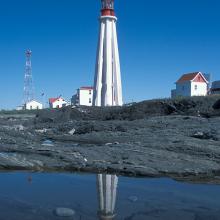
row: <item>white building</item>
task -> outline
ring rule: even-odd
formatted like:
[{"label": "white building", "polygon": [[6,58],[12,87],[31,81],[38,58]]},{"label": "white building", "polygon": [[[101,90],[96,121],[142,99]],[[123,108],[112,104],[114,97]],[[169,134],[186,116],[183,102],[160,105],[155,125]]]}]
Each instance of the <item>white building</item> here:
[{"label": "white building", "polygon": [[220,94],[220,81],[214,81],[212,84],[211,90],[211,94]]},{"label": "white building", "polygon": [[65,98],[59,97],[57,98],[50,98],[49,101],[49,107],[54,109],[57,108],[62,108],[67,106],[69,104],[63,99]]},{"label": "white building", "polygon": [[77,91],[76,96],[75,94],[72,98],[72,103],[73,105],[88,106],[92,106],[93,98],[93,87],[87,87],[89,86],[85,87],[86,86],[79,88]]},{"label": "white building", "polygon": [[41,103],[34,100],[28,102],[24,105],[24,109],[27,110],[32,110],[43,109],[43,104],[41,104]]},{"label": "white building", "polygon": [[176,82],[176,89],[171,91],[171,97],[173,98],[178,97],[182,97],[201,96],[206,96],[208,93],[208,83],[209,83],[205,77],[201,72],[197,72],[193,73],[185,74]]},{"label": "white building", "polygon": [[101,0],[102,5],[100,21],[100,30],[98,48],[97,53],[96,68],[95,72],[94,89],[93,106],[123,106],[122,94],[122,90],[121,75],[119,54],[117,36],[116,25],[117,19],[115,15],[114,6],[114,0]]},{"label": "white building", "polygon": [[21,111],[24,110],[24,106],[17,106],[16,109],[17,111]]}]

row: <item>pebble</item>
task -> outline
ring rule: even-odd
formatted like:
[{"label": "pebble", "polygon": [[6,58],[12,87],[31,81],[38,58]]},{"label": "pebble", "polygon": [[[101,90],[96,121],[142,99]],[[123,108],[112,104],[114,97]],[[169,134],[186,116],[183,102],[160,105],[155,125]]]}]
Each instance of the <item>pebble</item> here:
[{"label": "pebble", "polygon": [[15,129],[19,131],[24,131],[25,129],[23,125],[18,125],[14,127],[16,128]]},{"label": "pebble", "polygon": [[203,137],[205,134],[202,132],[197,132],[193,134],[195,135],[193,136],[198,137]]},{"label": "pebble", "polygon": [[34,130],[38,133],[43,133],[41,134],[46,133],[47,133],[47,129],[45,127],[44,129],[36,130]]},{"label": "pebble", "polygon": [[54,146],[53,142],[49,140],[47,140],[43,142],[42,145],[43,146],[52,146],[50,147]]},{"label": "pebble", "polygon": [[200,139],[213,139],[214,138],[211,134],[203,132],[197,132],[193,134],[192,137]]},{"label": "pebble", "polygon": [[121,143],[117,142],[113,142],[115,143],[108,143],[104,144],[107,146],[114,145],[119,145]]},{"label": "pebble", "polygon": [[138,198],[137,196],[131,196],[127,199],[131,202],[137,202]]},{"label": "pebble", "polygon": [[70,132],[69,130],[69,134],[72,135],[77,131],[73,128]]},{"label": "pebble", "polygon": [[64,208],[60,207],[62,208],[56,208],[55,213],[58,217],[71,217],[75,215],[75,211],[69,208]]}]

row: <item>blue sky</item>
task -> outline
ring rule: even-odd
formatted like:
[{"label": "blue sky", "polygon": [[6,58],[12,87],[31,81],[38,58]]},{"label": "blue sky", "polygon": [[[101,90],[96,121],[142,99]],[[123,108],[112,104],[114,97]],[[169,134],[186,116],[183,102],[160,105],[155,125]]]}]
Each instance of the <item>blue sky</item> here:
[{"label": "blue sky", "polygon": [[[22,103],[25,58],[24,51],[29,48],[33,51],[32,64],[36,98],[41,99],[40,95],[43,91],[49,97],[62,95],[69,100],[79,86],[93,85],[96,51],[99,25],[98,21],[100,5],[100,0],[15,0],[0,1],[0,48],[1,100],[0,108],[13,108]],[[212,74],[213,80],[220,79],[220,16],[219,12],[220,4],[218,0],[136,0],[115,0],[115,6],[118,19],[118,35],[120,52],[123,86],[124,101],[128,102],[156,98],[168,97],[175,82],[180,75],[187,72],[200,71]]]}]

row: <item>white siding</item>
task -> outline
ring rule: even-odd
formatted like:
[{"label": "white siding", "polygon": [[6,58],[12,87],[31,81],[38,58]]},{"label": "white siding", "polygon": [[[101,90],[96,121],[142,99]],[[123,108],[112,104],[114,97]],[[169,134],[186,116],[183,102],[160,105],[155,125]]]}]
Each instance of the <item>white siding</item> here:
[{"label": "white siding", "polygon": [[16,110],[19,111],[24,110],[24,106],[20,106],[16,107]]},{"label": "white siding", "polygon": [[193,82],[190,81],[182,83],[177,83],[176,86],[176,90],[173,90],[171,94],[172,94],[172,98],[180,96],[184,97],[199,96],[206,96],[208,91],[208,87],[207,83],[199,82]]},{"label": "white siding", "polygon": [[42,104],[38,102],[33,100],[34,101],[31,101],[27,103],[26,102],[25,108],[26,110],[30,110],[43,109],[43,105]]},{"label": "white siding", "polygon": [[183,83],[177,83],[176,86],[176,94],[177,98],[179,96],[188,97],[186,96],[191,96],[191,86],[190,82],[185,82]]},{"label": "white siding", "polygon": [[192,82],[191,85],[191,96],[206,96],[207,94],[208,88],[207,83],[199,82]]},{"label": "white siding", "polygon": [[93,90],[91,89],[92,90],[86,89],[80,89],[79,92],[79,105],[84,106],[92,106],[93,98]]},{"label": "white siding", "polygon": [[54,102],[52,104],[52,108],[61,108],[67,106],[67,103],[64,99],[60,98],[58,99]]}]

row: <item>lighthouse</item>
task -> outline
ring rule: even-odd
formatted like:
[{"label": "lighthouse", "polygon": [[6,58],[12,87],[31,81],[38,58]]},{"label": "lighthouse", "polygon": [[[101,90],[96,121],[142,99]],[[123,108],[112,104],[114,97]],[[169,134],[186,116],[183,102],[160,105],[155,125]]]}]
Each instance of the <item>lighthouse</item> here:
[{"label": "lighthouse", "polygon": [[122,95],[121,74],[118,44],[116,26],[117,19],[115,15],[114,6],[114,0],[101,0],[101,4],[102,6],[101,10],[100,25],[100,31],[97,52],[96,67],[95,72],[94,87],[93,102],[93,106],[123,106]]},{"label": "lighthouse", "polygon": [[117,192],[118,178],[116,175],[98,174],[97,179],[98,196],[99,200],[99,208],[98,215],[100,220],[112,220],[114,219],[116,215],[115,212],[116,198]]}]

